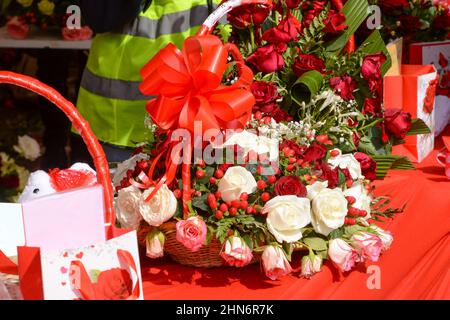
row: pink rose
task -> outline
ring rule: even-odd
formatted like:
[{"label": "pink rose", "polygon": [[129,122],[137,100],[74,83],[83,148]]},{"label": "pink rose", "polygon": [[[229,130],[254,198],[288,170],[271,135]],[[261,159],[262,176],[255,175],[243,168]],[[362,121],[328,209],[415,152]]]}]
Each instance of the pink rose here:
[{"label": "pink rose", "polygon": [[339,239],[334,239],[329,242],[328,254],[330,258],[339,268],[343,272],[351,270],[360,259],[357,251],[353,248],[345,241],[338,238]]},{"label": "pink rose", "polygon": [[292,272],[292,269],[283,251],[280,247],[276,246],[267,246],[264,251],[262,255],[262,260],[263,266],[266,276],[272,280],[276,280],[283,276],[284,276]]},{"label": "pink rose", "polygon": [[360,232],[355,234],[351,237],[351,241],[353,246],[358,252],[362,257],[364,259],[368,259],[374,262],[378,261],[378,259],[381,253],[382,247],[382,242],[380,238],[376,235],[371,233],[365,232]]},{"label": "pink rose", "polygon": [[71,41],[78,41],[87,40],[91,38],[93,34],[93,31],[87,26],[85,26],[79,29],[69,29],[65,26],[62,30],[62,36],[64,40]]},{"label": "pink rose", "polygon": [[302,276],[308,279],[310,278],[316,273],[321,271],[322,263],[322,258],[319,256],[315,255],[313,259],[308,255],[307,255],[302,258],[301,273]]},{"label": "pink rose", "polygon": [[182,220],[176,223],[176,229],[177,233],[175,238],[180,242],[187,248],[194,252],[199,250],[205,242],[207,234],[207,227],[204,221],[200,217],[194,216],[196,217],[191,217],[186,220]]},{"label": "pink rose", "polygon": [[6,29],[8,33],[12,38],[21,40],[26,38],[29,32],[29,26],[24,20],[20,19],[17,17],[13,17],[12,19],[8,21],[6,25]]},{"label": "pink rose", "polygon": [[375,225],[372,225],[371,228],[374,229],[377,234],[380,238],[382,243],[382,251],[385,251],[389,249],[394,239],[392,233],[389,231],[387,231]]},{"label": "pink rose", "polygon": [[247,245],[240,237],[233,236],[228,238],[225,245],[225,250],[220,253],[221,257],[226,261],[228,265],[238,267],[242,267],[249,264],[253,257],[251,250]]}]

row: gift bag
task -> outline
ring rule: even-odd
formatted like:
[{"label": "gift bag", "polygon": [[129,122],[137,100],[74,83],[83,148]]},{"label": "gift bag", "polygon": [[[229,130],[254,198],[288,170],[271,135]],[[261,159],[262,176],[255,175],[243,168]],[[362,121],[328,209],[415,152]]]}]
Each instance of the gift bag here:
[{"label": "gift bag", "polygon": [[450,40],[435,42],[414,43],[409,46],[410,56],[410,63],[425,65],[433,64],[437,71],[439,76],[439,80],[436,89],[435,118],[435,134],[436,136],[440,134],[450,122]]},{"label": "gift bag", "polygon": [[[74,189],[38,198],[25,203],[20,207],[9,207],[14,217],[10,223],[18,234],[14,241],[9,241],[0,247],[0,272],[19,275],[21,292],[25,299],[143,299],[138,247],[136,232],[124,229],[115,229],[115,217],[113,199],[113,193],[108,164],[104,153],[88,124],[81,116],[73,105],[54,90],[33,78],[0,70],[0,83],[13,84],[30,90],[46,98],[58,107],[66,114],[85,142],[96,166],[98,185]],[[1,250],[15,253],[12,247],[24,241],[24,245],[18,247],[18,264],[13,263]],[[23,230],[18,226],[23,221]]]},{"label": "gift bag", "polygon": [[407,156],[412,160],[420,163],[434,148],[435,116],[434,99],[437,82],[437,72],[433,65],[401,65],[401,75],[386,76],[384,79],[384,104],[386,109],[393,108],[399,108],[411,114],[412,118],[421,118],[430,129],[432,133],[413,136],[407,136],[403,145],[395,147],[393,153],[399,153]]}]

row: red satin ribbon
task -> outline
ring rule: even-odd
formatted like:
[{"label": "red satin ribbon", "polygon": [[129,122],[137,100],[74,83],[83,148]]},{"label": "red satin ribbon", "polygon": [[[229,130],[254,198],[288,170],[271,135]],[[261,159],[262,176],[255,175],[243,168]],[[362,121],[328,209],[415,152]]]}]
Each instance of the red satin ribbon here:
[{"label": "red satin ribbon", "polygon": [[[102,292],[97,293],[95,286],[92,282],[82,262],[78,260],[76,261],[72,261],[70,267],[69,279],[73,289],[80,295],[81,299],[86,300],[98,300],[102,298]],[[129,271],[131,277],[131,272],[135,273],[136,280],[131,294],[126,300],[135,300],[139,298],[140,294],[140,284],[136,265],[132,255],[128,251],[124,250],[118,249],[117,254],[122,267],[123,267]]]},{"label": "red satin ribbon", "polygon": [[[243,128],[250,118],[255,99],[250,91],[250,86],[253,81],[253,73],[245,64],[237,47],[231,44],[223,44],[218,37],[211,35],[200,35],[187,38],[184,42],[182,52],[172,44],[168,45],[150,60],[141,71],[143,82],[140,87],[141,92],[146,95],[153,95],[158,96],[147,103],[146,108],[154,123],[164,130],[171,131],[178,129],[187,129],[191,135],[194,131],[194,122],[199,121],[202,125],[202,135],[206,130],[213,129],[221,130],[228,129]],[[186,204],[190,199],[190,167],[193,145],[192,137],[185,142],[184,154],[175,151],[175,157],[172,151],[179,142],[171,142],[166,158],[166,173],[155,185],[154,189],[146,200],[150,200],[164,183],[168,184],[175,178],[178,167],[177,162],[183,159],[182,171],[183,193],[183,208],[186,216],[188,208]],[[224,73],[231,65],[235,65],[239,76],[233,85],[227,86],[221,84]],[[151,181],[155,163],[160,159],[161,155],[156,158],[149,173]],[[229,54],[234,58],[233,62],[228,61]]]}]

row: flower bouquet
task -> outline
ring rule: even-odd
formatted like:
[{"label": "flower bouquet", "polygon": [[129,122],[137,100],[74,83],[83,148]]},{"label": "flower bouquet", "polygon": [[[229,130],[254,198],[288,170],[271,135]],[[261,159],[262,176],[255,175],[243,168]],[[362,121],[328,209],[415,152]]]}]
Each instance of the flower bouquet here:
[{"label": "flower bouquet", "polygon": [[32,0],[7,0],[2,6],[2,11],[7,12],[6,20],[6,30],[11,37],[15,39],[26,39],[29,33],[32,25],[42,30],[46,30],[57,29],[64,40],[87,40],[92,37],[93,31],[86,25],[79,28],[69,28],[67,25],[67,19],[71,16],[67,12],[67,8],[72,5],[78,5],[77,1],[70,1]]},{"label": "flower bouquet", "polygon": [[418,1],[410,0],[385,0],[381,1],[371,1],[380,6],[382,16],[382,33],[383,37],[387,42],[398,38],[403,37],[406,44],[413,42],[423,42],[440,41],[449,39],[450,33],[450,11],[448,1],[432,0],[422,0]]},{"label": "flower bouquet", "polygon": [[[166,253],[180,263],[198,267],[229,266],[240,267],[261,260],[267,277],[276,279],[292,271],[290,263],[294,251],[302,251],[302,276],[309,277],[320,271],[323,259],[330,259],[343,272],[351,270],[358,262],[378,260],[381,253],[388,249],[393,239],[391,234],[373,223],[392,217],[403,209],[388,208],[389,198],[374,196],[371,181],[384,174],[395,162],[398,167],[409,168],[408,161],[389,155],[390,147],[416,127],[410,116],[398,110],[384,111],[381,104],[382,74],[388,64],[380,34],[376,30],[360,48],[355,49],[352,35],[366,16],[368,2],[349,0],[343,8],[340,2],[276,1],[226,1],[207,20],[196,36],[187,38],[181,51],[170,44],[159,52],[141,71],[144,80],[140,88],[144,94],[157,96],[146,104],[149,117],[146,122],[153,135],[153,140],[140,146],[133,157],[118,166],[113,181],[117,192],[116,207],[118,222],[124,227],[139,230],[148,258],[158,258]],[[210,34],[217,20],[226,11],[232,26],[219,26],[215,32],[223,38]]]}]

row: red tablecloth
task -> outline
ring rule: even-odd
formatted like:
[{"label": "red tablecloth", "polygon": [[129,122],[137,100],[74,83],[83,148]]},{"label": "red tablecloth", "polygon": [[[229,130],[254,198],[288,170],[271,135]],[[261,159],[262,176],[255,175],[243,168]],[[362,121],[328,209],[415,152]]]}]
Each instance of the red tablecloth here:
[{"label": "red tablecloth", "polygon": [[[405,211],[394,219],[382,224],[382,227],[392,231],[395,237],[393,244],[375,265],[380,266],[381,282],[381,289],[368,289],[367,283],[369,276],[364,267],[355,270],[344,276],[326,264],[321,272],[317,274],[310,280],[303,279],[294,274],[277,281],[271,281],[265,277],[258,264],[239,269],[233,268],[198,269],[182,266],[167,260],[155,261],[146,259],[142,268],[143,284],[146,299],[450,299],[450,181],[444,176],[443,169],[437,164],[435,151],[414,171],[392,171],[384,181],[377,182],[377,195],[387,194],[393,198],[392,206],[399,207],[407,203]],[[299,256],[293,261],[293,267],[299,269]],[[443,144],[438,140],[436,150]]]}]

